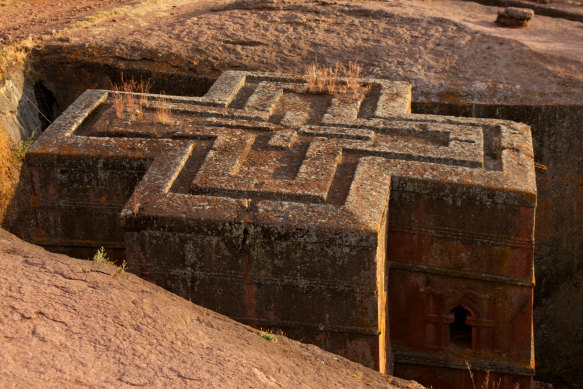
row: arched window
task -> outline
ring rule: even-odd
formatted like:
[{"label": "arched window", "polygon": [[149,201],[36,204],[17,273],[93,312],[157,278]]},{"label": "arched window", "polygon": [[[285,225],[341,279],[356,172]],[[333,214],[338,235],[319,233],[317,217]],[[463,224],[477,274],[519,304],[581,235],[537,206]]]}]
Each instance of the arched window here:
[{"label": "arched window", "polygon": [[463,349],[472,349],[472,327],[467,323],[470,316],[470,312],[460,305],[456,307],[450,312],[450,316],[453,320],[450,325],[450,331],[449,342],[450,346],[456,346]]}]

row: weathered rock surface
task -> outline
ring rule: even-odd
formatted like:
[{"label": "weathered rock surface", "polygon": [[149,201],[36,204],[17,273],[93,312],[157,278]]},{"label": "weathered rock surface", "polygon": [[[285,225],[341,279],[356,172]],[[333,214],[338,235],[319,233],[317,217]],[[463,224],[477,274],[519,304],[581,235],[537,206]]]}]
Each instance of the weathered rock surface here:
[{"label": "weathered rock surface", "polygon": [[17,142],[28,138],[35,130],[39,132],[41,125],[37,109],[33,102],[35,99],[34,89],[32,83],[27,78],[23,70],[15,70],[0,80],[0,128],[8,134],[12,142]]},{"label": "weathered rock surface", "polygon": [[266,387],[419,388],[424,387],[414,382],[388,377],[313,346],[304,345],[277,334],[272,341],[263,338],[253,329],[193,304],[111,265],[82,261],[51,253],[20,240],[4,230],[0,230],[0,380],[0,387],[69,387],[162,387],[166,388],[195,387],[233,388]]},{"label": "weathered rock surface", "polygon": [[[583,388],[583,371],[581,367],[581,354],[583,342],[583,277],[579,276],[568,279],[556,287],[553,294],[541,303],[535,313],[534,320],[538,324],[536,330],[535,346],[538,354],[543,355],[548,365],[553,366],[553,369],[546,369],[545,374],[547,380],[551,381],[568,383],[571,388]],[[552,333],[558,329],[560,333]]]},{"label": "weathered rock surface", "polygon": [[505,14],[516,19],[521,20],[531,20],[534,15],[534,11],[530,9],[511,7],[507,7],[504,11]]},{"label": "weathered rock surface", "polygon": [[[289,0],[289,1],[187,2],[174,8],[156,10],[163,16],[155,18],[145,17],[152,12],[145,4],[137,7],[117,23],[103,18],[89,29],[75,29],[65,32],[71,39],[67,45],[49,38],[42,49],[51,54],[57,45],[65,55],[45,59],[61,65],[70,61],[108,64],[127,70],[138,65],[141,60],[164,65],[155,71],[166,71],[174,67],[187,69],[191,72],[216,78],[224,70],[256,70],[303,74],[306,65],[315,61],[324,65],[357,61],[362,64],[366,76],[410,82],[413,86],[414,100],[428,101],[530,104],[572,104],[582,99],[583,78],[578,70],[583,60],[583,48],[578,45],[583,36],[578,23],[545,17],[537,18],[537,32],[518,29],[500,29],[492,22],[498,10],[470,2],[444,1],[437,3],[400,1],[384,2],[320,2]],[[545,83],[533,83],[532,79],[544,79]]]},{"label": "weathered rock surface", "polygon": [[530,27],[530,21],[534,15],[534,11],[530,9],[524,9],[512,7],[507,7],[506,9],[498,12],[498,16],[496,20],[496,23],[502,26],[507,27]]}]

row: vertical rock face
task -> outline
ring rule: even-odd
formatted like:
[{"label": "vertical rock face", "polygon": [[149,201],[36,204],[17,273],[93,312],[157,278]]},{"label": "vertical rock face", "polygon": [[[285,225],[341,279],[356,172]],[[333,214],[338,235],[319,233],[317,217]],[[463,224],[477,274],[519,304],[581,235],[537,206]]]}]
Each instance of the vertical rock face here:
[{"label": "vertical rock face", "polygon": [[9,215],[9,205],[12,201],[18,184],[19,163],[14,162],[21,156],[14,153],[14,149],[22,142],[26,142],[34,133],[39,134],[41,126],[35,100],[34,88],[26,79],[23,67],[17,65],[5,70],[0,78],[0,226]]},{"label": "vertical rock face", "polygon": [[8,134],[13,143],[28,138],[35,130],[40,134],[41,124],[36,106],[35,97],[33,86],[25,80],[25,76],[22,70],[16,69],[3,80],[0,80],[0,128]]},{"label": "vertical rock face", "polygon": [[535,297],[535,346],[537,361],[544,360],[544,364],[537,363],[537,375],[551,382],[563,382],[574,388],[583,388],[583,372],[580,368],[583,364],[583,314],[583,213],[580,209],[583,198],[583,157],[579,151],[583,149],[583,140],[580,135],[583,130],[583,110],[580,106],[562,107],[545,106],[538,109],[525,110],[528,115],[537,121],[538,132],[535,137],[535,148],[540,160],[549,169],[543,174],[537,175],[538,201],[536,220],[536,249],[535,256],[537,283]]},{"label": "vertical rock face", "polygon": [[33,218],[28,234],[33,241],[57,251],[88,255],[102,245],[128,260],[131,271],[207,307],[254,326],[282,329],[291,337],[310,342],[364,364],[440,387],[471,387],[464,360],[470,360],[475,371],[491,371],[504,388],[529,388],[534,367],[532,343],[533,242],[536,189],[529,127],[514,122],[410,114],[410,85],[380,80],[331,80],[335,88],[311,93],[304,79],[264,73],[225,72],[203,98],[189,98],[87,91],[43,134],[27,155]]},{"label": "vertical rock face", "polygon": [[[563,383],[575,388],[583,386],[583,371],[578,367],[583,365],[583,356],[580,351],[583,347],[583,289],[581,281],[583,277],[583,244],[583,213],[578,211],[583,200],[583,182],[580,178],[583,167],[583,160],[577,150],[583,150],[583,110],[581,106],[481,105],[476,104],[452,109],[438,109],[425,107],[425,111],[438,112],[442,114],[473,115],[477,117],[503,117],[532,125],[532,131],[535,160],[545,166],[547,170],[537,172],[537,201],[535,237],[535,262],[536,284],[534,300],[534,319],[536,374],[540,381]],[[418,105],[414,110],[421,110]]]}]

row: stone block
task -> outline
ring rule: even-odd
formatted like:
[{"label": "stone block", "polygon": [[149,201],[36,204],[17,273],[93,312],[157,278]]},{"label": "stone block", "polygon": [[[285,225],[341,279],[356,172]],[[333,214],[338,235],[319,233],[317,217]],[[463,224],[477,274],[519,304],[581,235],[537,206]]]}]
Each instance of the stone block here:
[{"label": "stone block", "polygon": [[[356,90],[349,90],[341,78],[336,94],[310,93],[303,78],[276,74],[226,71],[203,97],[141,95],[143,106],[137,113],[116,115],[113,91],[87,90],[37,141],[25,158],[32,175],[34,242],[50,247],[124,248],[130,270],[191,300],[253,326],[282,330],[292,337],[318,345],[384,372],[402,369],[410,378],[428,380],[426,375],[415,376],[407,366],[416,364],[461,375],[460,357],[470,360],[477,369],[490,369],[508,381],[530,382],[534,365],[532,350],[533,233],[536,190],[530,131],[526,125],[498,120],[471,119],[411,114],[409,84],[362,78]],[[155,118],[160,106],[170,107],[172,121],[163,123]]]},{"label": "stone block", "polygon": [[508,7],[503,10],[499,11],[495,23],[499,24],[505,27],[530,27],[530,21],[534,15],[534,11],[527,8],[522,8]]}]

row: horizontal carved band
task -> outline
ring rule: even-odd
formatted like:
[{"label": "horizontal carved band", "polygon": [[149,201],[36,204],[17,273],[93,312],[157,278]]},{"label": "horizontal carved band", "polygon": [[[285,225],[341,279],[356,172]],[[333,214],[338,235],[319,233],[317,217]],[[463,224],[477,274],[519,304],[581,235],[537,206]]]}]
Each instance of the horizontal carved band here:
[{"label": "horizontal carved band", "polygon": [[456,270],[442,268],[434,266],[401,262],[389,262],[390,269],[394,270],[398,270],[433,274],[456,278],[460,278],[502,284],[512,285],[516,286],[534,288],[534,282],[521,279],[507,277],[480,273],[476,273]]}]

